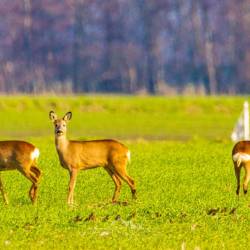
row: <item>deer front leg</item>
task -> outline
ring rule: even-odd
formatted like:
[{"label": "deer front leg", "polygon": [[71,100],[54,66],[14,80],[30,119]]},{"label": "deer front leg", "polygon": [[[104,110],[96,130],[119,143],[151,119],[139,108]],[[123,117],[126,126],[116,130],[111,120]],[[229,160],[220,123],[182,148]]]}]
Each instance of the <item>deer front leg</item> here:
[{"label": "deer front leg", "polygon": [[74,196],[74,191],[76,180],[77,174],[77,170],[75,169],[71,169],[70,172],[70,179],[69,184],[68,197],[67,201],[68,205],[73,205],[74,201],[73,194]]},{"label": "deer front leg", "polygon": [[1,176],[0,177],[0,188],[4,201],[5,204],[8,205],[8,201],[6,193],[4,192],[4,188],[2,183]]}]

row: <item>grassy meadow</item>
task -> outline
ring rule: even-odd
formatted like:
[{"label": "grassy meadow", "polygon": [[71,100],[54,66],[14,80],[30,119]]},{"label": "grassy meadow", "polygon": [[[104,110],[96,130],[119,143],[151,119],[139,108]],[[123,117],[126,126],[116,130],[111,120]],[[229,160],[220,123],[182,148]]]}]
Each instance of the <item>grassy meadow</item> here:
[{"label": "grassy meadow", "polygon": [[[250,237],[250,195],[244,197],[242,191],[239,201],[235,195],[236,184],[231,157],[231,151],[233,144],[230,140],[231,131],[241,110],[245,97],[139,97],[117,96],[34,97],[22,96],[7,97],[1,96],[0,101],[0,112],[1,116],[0,139],[20,139],[32,142],[40,149],[41,153],[38,164],[43,173],[36,206],[31,204],[27,194],[31,183],[16,171],[2,172],[1,176],[10,201],[7,207],[0,198],[0,249],[180,249],[248,249]],[[70,110],[74,113],[68,127],[68,138],[76,139],[116,138],[125,143],[131,150],[131,162],[128,166],[128,171],[137,183],[138,200],[132,202],[129,187],[124,183],[121,191],[120,204],[111,204],[114,185],[110,177],[100,168],[79,173],[75,191],[75,208],[69,208],[66,204],[67,189],[69,177],[67,171],[60,166],[54,144],[53,127],[48,117],[49,110],[54,110],[61,116]]]}]

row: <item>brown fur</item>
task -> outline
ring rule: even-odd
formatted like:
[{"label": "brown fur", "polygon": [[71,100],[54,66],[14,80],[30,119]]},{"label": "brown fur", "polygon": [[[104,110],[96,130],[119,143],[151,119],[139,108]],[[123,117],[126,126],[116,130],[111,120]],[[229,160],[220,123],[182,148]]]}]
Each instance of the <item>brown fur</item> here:
[{"label": "brown fur", "polygon": [[[36,159],[32,160],[31,157],[32,152],[34,151],[36,147],[28,142],[22,141],[0,141],[0,171],[15,170],[15,169],[22,173],[24,176],[32,182],[32,185],[29,192],[29,196],[33,204],[36,201],[38,184],[40,178],[41,172],[36,165]],[[7,205],[8,203],[7,195],[4,191],[2,182],[0,177],[0,190],[2,194],[4,200]]]},{"label": "brown fur", "polygon": [[[236,194],[239,195],[240,189],[240,174],[242,166],[245,170],[245,173],[243,185],[243,189],[245,194],[247,193],[248,183],[250,179],[250,161],[245,161],[247,162],[241,161],[233,161],[234,165],[235,174],[237,182],[237,185]],[[250,141],[238,141],[240,142],[236,143],[232,151],[232,158],[235,154],[239,153],[243,153],[248,154],[250,155]]]},{"label": "brown fur", "polygon": [[103,167],[111,177],[115,184],[115,191],[112,200],[114,203],[118,199],[122,183],[121,180],[124,180],[129,186],[131,190],[133,198],[136,198],[136,192],[134,180],[127,174],[126,167],[128,160],[128,148],[119,142],[114,140],[107,139],[105,140],[77,141],[67,140],[66,135],[66,124],[72,115],[69,111],[62,119],[58,119],[55,113],[51,110],[50,115],[50,119],[53,120],[55,128],[55,143],[60,162],[63,167],[69,170],[70,176],[68,199],[68,204],[73,204],[73,195],[78,171],[99,167]]}]

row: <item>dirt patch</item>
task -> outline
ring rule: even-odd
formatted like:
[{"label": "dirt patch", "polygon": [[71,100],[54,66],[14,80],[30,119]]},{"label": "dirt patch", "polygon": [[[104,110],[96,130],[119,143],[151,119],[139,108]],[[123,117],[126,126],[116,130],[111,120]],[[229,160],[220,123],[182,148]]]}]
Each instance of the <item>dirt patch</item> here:
[{"label": "dirt patch", "polygon": [[222,215],[234,215],[236,212],[237,208],[233,207],[235,208],[229,208],[225,207],[223,208],[212,208],[206,211],[207,215],[214,216],[219,214]]}]

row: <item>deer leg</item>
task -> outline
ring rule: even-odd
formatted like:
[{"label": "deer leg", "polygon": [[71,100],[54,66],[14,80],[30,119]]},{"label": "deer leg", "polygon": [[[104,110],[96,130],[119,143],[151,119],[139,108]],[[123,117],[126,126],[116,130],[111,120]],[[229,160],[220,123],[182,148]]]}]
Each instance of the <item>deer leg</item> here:
[{"label": "deer leg", "polygon": [[[35,166],[31,166],[32,167],[28,168],[30,170],[28,171],[24,171],[24,169],[28,169],[27,168],[19,167],[18,170],[28,179],[32,182],[32,185],[29,191],[29,196],[33,204],[35,203],[37,196],[38,182],[41,174],[39,169]],[[36,169],[35,171],[33,170]],[[40,174],[37,173],[39,172]]]},{"label": "deer leg", "polygon": [[4,190],[3,184],[1,179],[1,175],[0,177],[0,190],[2,194],[4,201],[5,204],[8,205],[8,201],[7,196]]},{"label": "deer leg", "polygon": [[39,178],[41,174],[41,173],[40,169],[35,166],[31,166],[30,170],[35,174],[38,179],[39,179]]},{"label": "deer leg", "polygon": [[234,163],[235,174],[237,182],[237,185],[236,194],[239,195],[240,189],[240,176],[241,166],[239,166],[238,168],[237,163]]},{"label": "deer leg", "polygon": [[68,205],[73,205],[74,201],[74,196],[73,198],[75,185],[76,183],[77,171],[76,169],[72,169],[70,172],[70,179],[69,184],[68,197],[67,201]]},{"label": "deer leg", "polygon": [[118,164],[117,162],[114,168],[115,173],[128,184],[131,190],[133,200],[134,199],[138,198],[136,196],[136,192],[135,183],[133,179],[127,174],[126,169],[126,164]]},{"label": "deer leg", "polygon": [[30,198],[34,204],[34,202],[35,202],[37,198],[38,184],[38,183],[40,179],[41,173],[40,169],[39,169],[35,166],[31,166],[30,170],[31,170],[32,173],[34,173],[34,175],[32,174],[31,176],[33,177],[35,174],[35,177],[37,178],[32,178],[36,180],[35,183],[33,183],[30,189],[29,194]]},{"label": "deer leg", "polygon": [[117,202],[120,192],[122,183],[121,182],[121,181],[118,175],[117,175],[108,167],[103,168],[106,170],[111,177],[114,182],[115,186],[115,189],[114,194],[112,200],[113,203]]},{"label": "deer leg", "polygon": [[244,194],[245,194],[247,193],[248,183],[250,179],[250,163],[246,163],[245,166],[245,174],[243,186]]},{"label": "deer leg", "polygon": [[32,185],[29,191],[29,196],[33,204],[34,202],[35,204],[36,198],[37,200],[37,195],[38,185],[36,184],[32,184]]}]

